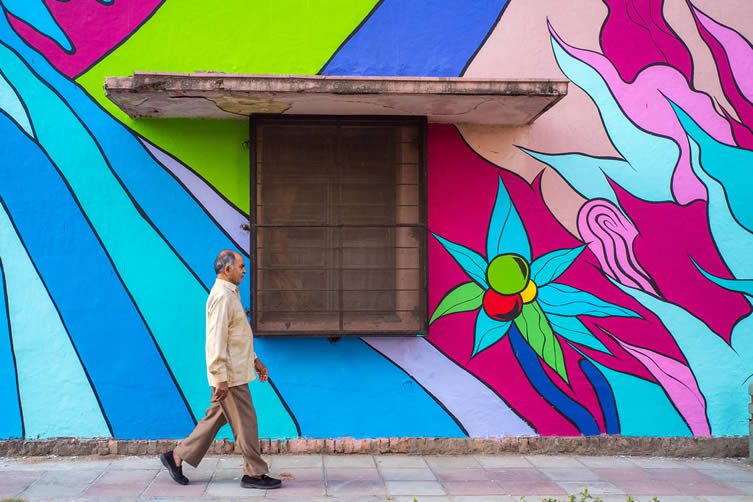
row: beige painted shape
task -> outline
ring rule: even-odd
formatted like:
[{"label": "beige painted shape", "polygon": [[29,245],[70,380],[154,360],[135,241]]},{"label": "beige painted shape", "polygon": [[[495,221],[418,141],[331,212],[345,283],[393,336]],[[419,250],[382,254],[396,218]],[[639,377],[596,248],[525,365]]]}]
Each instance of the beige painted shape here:
[{"label": "beige painted shape", "polygon": [[515,78],[558,79],[563,77],[553,57],[547,24],[547,17],[559,35],[571,44],[586,49],[599,50],[599,31],[608,11],[600,0],[511,0],[500,22],[469,66],[464,76],[478,78]]},{"label": "beige painted shape", "polygon": [[547,170],[542,181],[542,195],[552,213],[571,234],[578,238],[577,221],[578,210],[587,201],[571,188],[557,172],[521,151],[516,145],[546,153],[583,152],[595,156],[619,157],[606,134],[596,107],[587,94],[578,88],[571,85],[567,96],[554,107],[536,120],[531,126],[511,127],[498,127],[458,124],[458,128],[467,143],[480,155],[492,163],[520,175],[530,183],[543,168]]},{"label": "beige painted shape", "polygon": [[[530,182],[543,170],[542,195],[551,212],[570,233],[578,239],[577,220],[578,212],[586,200],[571,188],[557,172],[520,151],[515,145],[547,153],[582,152],[597,156],[619,156],[607,136],[595,105],[582,90],[571,84],[566,97],[537,119],[531,126],[513,127],[498,127],[458,125],[460,132],[471,147],[480,155],[493,163],[518,174]],[[564,2],[557,0],[538,0],[534,1],[512,1],[497,27],[466,71],[465,76],[473,78],[522,78],[558,79],[564,77],[558,67],[552,51],[547,19],[567,42],[581,48],[599,51],[599,32],[608,11],[602,2],[590,0],[575,0]]]}]

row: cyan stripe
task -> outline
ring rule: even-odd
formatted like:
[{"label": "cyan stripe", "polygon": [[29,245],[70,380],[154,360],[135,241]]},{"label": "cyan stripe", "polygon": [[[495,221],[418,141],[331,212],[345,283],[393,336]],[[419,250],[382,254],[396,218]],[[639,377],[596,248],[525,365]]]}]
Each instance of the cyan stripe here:
[{"label": "cyan stripe", "polygon": [[[95,388],[115,436],[119,438],[178,438],[189,432],[193,424],[187,409],[158,352],[153,340],[122,286],[101,246],[54,167],[38,146],[4,115],[0,119],[0,151],[13,153],[14,163],[0,162],[0,195],[30,255],[58,308]],[[79,391],[66,397],[75,402],[79,396]],[[23,301],[25,307],[35,309],[34,304]],[[54,421],[56,417],[48,413],[47,420]]]},{"label": "cyan stripe", "polygon": [[[6,264],[6,275],[11,326],[18,370],[18,379],[27,439],[77,436],[82,437],[109,437],[110,433],[98,403],[70,339],[52,302],[16,233],[4,209],[0,205],[0,256]],[[13,406],[13,402],[3,401],[3,405]]]}]

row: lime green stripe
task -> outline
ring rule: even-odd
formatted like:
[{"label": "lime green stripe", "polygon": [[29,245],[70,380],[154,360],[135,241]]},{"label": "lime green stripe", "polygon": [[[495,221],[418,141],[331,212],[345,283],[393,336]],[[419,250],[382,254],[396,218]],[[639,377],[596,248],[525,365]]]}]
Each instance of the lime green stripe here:
[{"label": "lime green stripe", "polygon": [[205,70],[238,73],[315,74],[375,5],[376,0],[319,0],[313,1],[291,0],[227,0],[220,2],[207,2],[203,0],[167,1],[136,33],[122,45],[76,80],[96,99],[124,123],[179,158],[197,171],[241,209],[248,211],[248,153],[241,144],[248,138],[248,124],[244,121],[222,123],[217,121],[179,120],[168,122],[132,121],[104,96],[103,85],[105,77],[130,75],[135,71],[189,72]]}]

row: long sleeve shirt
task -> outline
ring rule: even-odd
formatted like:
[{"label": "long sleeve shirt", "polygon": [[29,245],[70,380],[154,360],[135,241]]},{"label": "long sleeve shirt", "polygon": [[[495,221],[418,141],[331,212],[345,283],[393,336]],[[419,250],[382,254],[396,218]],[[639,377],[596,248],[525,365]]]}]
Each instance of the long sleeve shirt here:
[{"label": "long sleeve shirt", "polygon": [[254,363],[255,355],[253,344],[253,334],[241,302],[237,285],[218,278],[210,291],[206,307],[206,353],[208,378],[210,386],[215,387],[222,382],[227,382],[229,387],[245,384],[255,379]]}]

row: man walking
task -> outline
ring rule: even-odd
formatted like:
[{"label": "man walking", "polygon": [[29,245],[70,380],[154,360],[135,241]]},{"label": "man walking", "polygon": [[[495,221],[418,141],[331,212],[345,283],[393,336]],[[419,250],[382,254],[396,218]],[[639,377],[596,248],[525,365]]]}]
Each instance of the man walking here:
[{"label": "man walking", "polygon": [[224,424],[229,422],[236,442],[240,447],[244,460],[244,473],[240,485],[245,488],[273,489],[281,487],[281,481],[267,476],[268,466],[261,456],[258,438],[257,418],[247,383],[255,379],[254,372],[258,373],[260,381],[265,382],[268,378],[267,368],[255,355],[253,344],[253,335],[240,299],[238,287],[246,274],[244,258],[236,252],[224,250],[215,259],[216,282],[210,292],[206,308],[206,353],[209,384],[212,388],[211,405],[188,438],[181,441],[174,451],[163,453],[159,458],[177,484],[187,485],[189,481],[182,473],[182,461],[196,467],[201,462],[218,431]]}]

